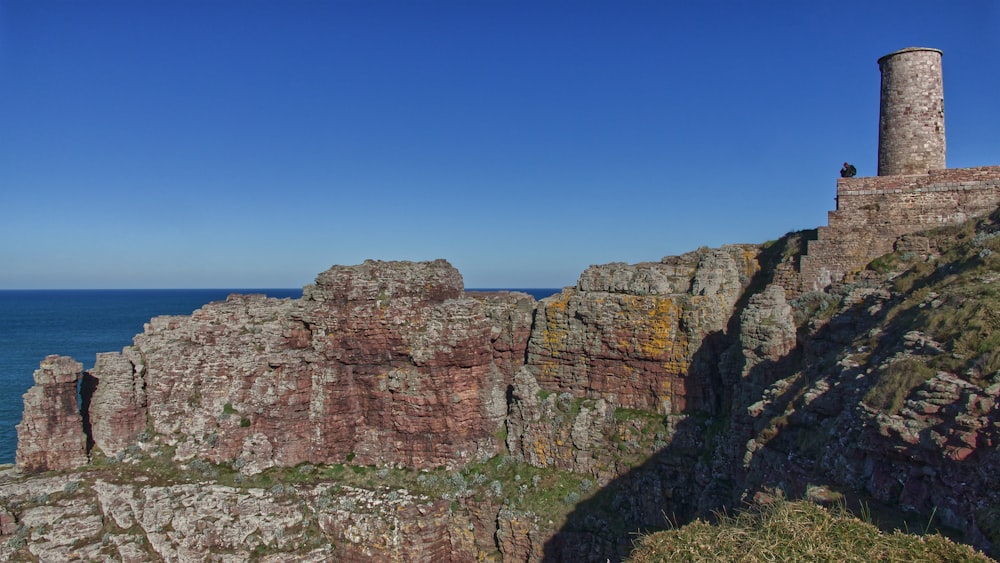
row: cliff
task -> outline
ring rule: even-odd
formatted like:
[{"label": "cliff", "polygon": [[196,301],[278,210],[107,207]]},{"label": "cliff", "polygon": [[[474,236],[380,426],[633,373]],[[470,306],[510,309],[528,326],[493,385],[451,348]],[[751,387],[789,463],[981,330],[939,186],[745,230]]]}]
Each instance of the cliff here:
[{"label": "cliff", "polygon": [[[526,294],[465,292],[460,274],[447,262],[374,262],[328,269],[294,301],[235,295],[183,317],[154,317],[122,352],[102,354],[87,374],[70,358],[47,357],[26,397],[16,468],[0,475],[0,558],[204,561],[208,560],[607,561],[627,556],[637,530],[658,530],[727,509],[782,496],[876,508],[888,528],[906,520],[915,530],[940,525],[985,550],[1000,539],[996,474],[998,416],[993,302],[999,225],[995,218],[899,241],[899,250],[824,292],[802,292],[797,270],[809,234],[793,233],[773,243],[705,249],[655,262],[593,266],[561,293],[537,302]],[[78,379],[82,412],[75,410]]]}]

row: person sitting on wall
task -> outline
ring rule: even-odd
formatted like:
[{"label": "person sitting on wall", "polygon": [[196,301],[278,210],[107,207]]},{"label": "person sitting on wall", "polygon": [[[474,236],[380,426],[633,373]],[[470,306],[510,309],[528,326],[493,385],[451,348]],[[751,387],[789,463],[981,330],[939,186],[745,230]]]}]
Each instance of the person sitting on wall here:
[{"label": "person sitting on wall", "polygon": [[852,165],[847,162],[845,162],[840,172],[841,177],[847,178],[854,177],[857,172],[856,167]]}]

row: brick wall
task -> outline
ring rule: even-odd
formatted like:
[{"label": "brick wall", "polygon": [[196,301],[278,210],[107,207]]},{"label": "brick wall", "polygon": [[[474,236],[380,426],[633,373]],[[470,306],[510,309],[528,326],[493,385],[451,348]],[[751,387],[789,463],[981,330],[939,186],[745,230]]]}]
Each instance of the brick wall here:
[{"label": "brick wall", "polygon": [[1000,203],[1000,166],[933,170],[924,175],[898,175],[839,179],[837,185],[837,209],[828,213],[828,226],[819,228],[817,240],[809,241],[806,255],[801,258],[802,291],[818,290],[842,279],[846,274],[863,269],[872,259],[892,251],[894,243],[899,236],[940,226],[959,223],[971,218],[990,214]]}]

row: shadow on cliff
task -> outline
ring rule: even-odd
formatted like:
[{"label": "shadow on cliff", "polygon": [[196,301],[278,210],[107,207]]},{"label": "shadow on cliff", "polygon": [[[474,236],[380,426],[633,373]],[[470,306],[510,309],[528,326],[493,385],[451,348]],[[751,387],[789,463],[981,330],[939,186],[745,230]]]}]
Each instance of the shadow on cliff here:
[{"label": "shadow on cliff", "polygon": [[[738,501],[745,475],[736,465],[732,448],[742,446],[752,430],[736,413],[743,412],[765,386],[782,375],[793,372],[801,359],[798,348],[780,360],[758,364],[746,378],[739,377],[745,361],[739,348],[740,319],[752,296],[774,282],[777,264],[784,263],[796,266],[808,240],[816,237],[815,230],[791,233],[765,248],[758,259],[761,267],[748,282],[743,293],[735,305],[726,330],[707,334],[692,358],[687,378],[706,391],[699,401],[690,401],[675,424],[671,441],[640,464],[630,468],[574,508],[562,527],[545,543],[543,562],[615,562],[627,557],[638,535],[684,525],[699,517],[712,519],[715,512],[728,510]],[[795,396],[799,389],[788,389],[786,402]]]},{"label": "shadow on cliff", "polygon": [[[745,469],[743,487],[751,496],[758,492],[766,498],[776,493],[793,499],[804,498],[817,502],[845,506],[888,533],[898,529],[912,533],[936,532],[993,552],[1000,533],[997,505],[1000,477],[983,467],[995,467],[998,451],[988,445],[997,443],[995,430],[978,433],[995,427],[998,411],[992,408],[977,428],[966,427],[967,408],[981,403],[975,396],[986,391],[961,391],[952,404],[934,404],[926,421],[919,405],[902,416],[927,425],[911,437],[892,429],[888,416],[899,413],[903,400],[921,400],[914,392],[937,371],[922,363],[935,355],[946,362],[954,360],[934,349],[922,357],[912,335],[940,323],[918,295],[937,296],[935,282],[953,284],[962,271],[979,272],[967,258],[935,267],[917,263],[907,276],[895,277],[896,291],[888,302],[875,291],[804,339],[802,333],[795,354],[801,359],[786,366],[767,366],[747,379],[789,377],[788,383],[753,420],[752,432],[744,435],[759,442]],[[981,304],[960,300],[966,310],[985,311]],[[967,374],[976,362],[972,360],[951,372]],[[960,459],[947,452],[949,447],[972,452]],[[733,415],[751,421],[735,400]],[[863,358],[863,365],[840,364],[851,356]],[[895,422],[911,430],[909,422]]]},{"label": "shadow on cliff", "polygon": [[[718,423],[707,410],[688,409],[676,424],[670,443],[636,466],[630,468],[587,499],[579,503],[568,516],[564,524],[545,544],[543,562],[619,561],[630,552],[636,534],[668,528],[673,525],[683,525],[699,514],[699,493],[706,485],[711,453],[705,447],[712,433],[719,432]],[[726,339],[721,334],[713,336],[712,341],[720,343]]]}]

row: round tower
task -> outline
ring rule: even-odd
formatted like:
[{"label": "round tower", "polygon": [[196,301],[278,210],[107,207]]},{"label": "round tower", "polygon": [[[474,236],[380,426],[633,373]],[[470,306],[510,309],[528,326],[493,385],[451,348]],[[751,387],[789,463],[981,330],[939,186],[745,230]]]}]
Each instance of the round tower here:
[{"label": "round tower", "polygon": [[946,168],[945,159],[946,151],[944,121],[943,79],[941,63],[942,51],[930,48],[910,47],[886,55],[878,59],[881,76],[881,90],[878,156],[878,175],[924,174],[933,169]]}]

